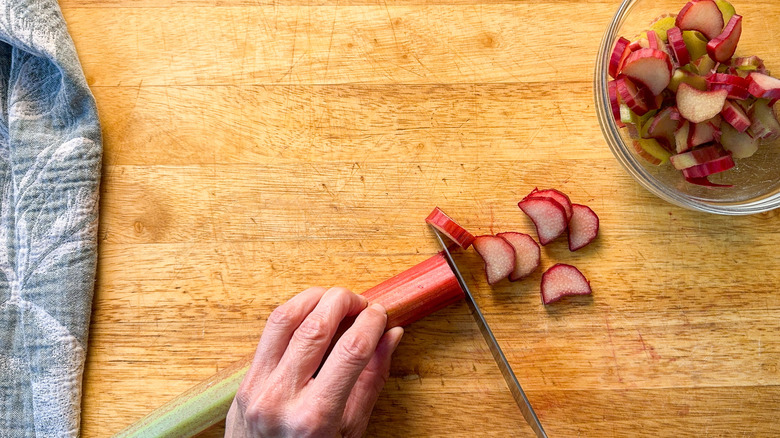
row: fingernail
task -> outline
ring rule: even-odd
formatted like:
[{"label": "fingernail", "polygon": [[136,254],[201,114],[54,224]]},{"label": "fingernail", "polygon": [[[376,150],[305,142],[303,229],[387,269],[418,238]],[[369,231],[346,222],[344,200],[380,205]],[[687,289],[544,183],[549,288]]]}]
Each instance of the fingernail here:
[{"label": "fingernail", "polygon": [[401,327],[396,327],[392,329],[388,332],[394,332],[393,335],[393,342],[391,351],[395,351],[398,346],[400,343],[405,332],[403,328]]},{"label": "fingernail", "polygon": [[387,312],[385,308],[381,304],[377,303],[372,303],[370,307],[371,308],[383,314],[384,315],[386,315]]}]

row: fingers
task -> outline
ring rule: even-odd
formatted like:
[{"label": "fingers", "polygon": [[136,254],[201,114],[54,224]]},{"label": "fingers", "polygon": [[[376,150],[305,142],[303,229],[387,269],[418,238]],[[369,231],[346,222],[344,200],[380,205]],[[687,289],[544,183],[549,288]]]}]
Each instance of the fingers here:
[{"label": "fingers", "polygon": [[260,339],[251,368],[247,374],[245,381],[265,378],[277,366],[285,351],[295,331],[309,314],[313,311],[328,289],[321,287],[314,287],[305,290],[274,310],[269,316]]},{"label": "fingers", "polygon": [[384,334],[378,344],[373,357],[358,378],[350,394],[346,405],[342,422],[342,432],[344,437],[358,437],[362,436],[366,428],[372,411],[380,393],[389,376],[391,357],[400,342],[404,332],[403,328],[395,327]]},{"label": "fingers", "polygon": [[380,304],[373,304],[359,314],[354,323],[337,342],[310,388],[311,396],[327,409],[333,412],[342,412],[345,406],[350,393],[358,378],[374,354],[377,345],[384,331],[387,320],[386,310]]},{"label": "fingers", "polygon": [[274,373],[284,377],[286,383],[299,387],[304,386],[318,369],[339,325],[344,318],[358,314],[366,308],[367,301],[364,297],[355,294],[343,288],[331,288],[322,297],[317,305],[296,329]]}]

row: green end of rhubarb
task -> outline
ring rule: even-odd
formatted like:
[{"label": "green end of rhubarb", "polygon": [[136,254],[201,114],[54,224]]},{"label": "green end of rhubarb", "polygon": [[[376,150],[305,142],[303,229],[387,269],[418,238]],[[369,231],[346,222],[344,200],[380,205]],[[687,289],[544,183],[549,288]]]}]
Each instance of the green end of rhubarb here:
[{"label": "green end of rhubarb", "polygon": [[689,52],[690,58],[694,60],[699,58],[702,56],[707,55],[707,44],[709,40],[700,32],[692,30],[682,31],[683,40]]},{"label": "green end of rhubarb", "polygon": [[118,433],[114,438],[179,438],[190,437],[225,419],[240,384],[249,368],[253,355],[248,356],[216,374],[160,407],[126,429]]},{"label": "green end of rhubarb", "polygon": [[661,164],[666,163],[669,159],[672,154],[660,145],[657,140],[653,139],[639,139],[638,142],[641,146],[647,153],[659,160],[661,160]]},{"label": "green end of rhubarb", "polygon": [[659,18],[651,24],[650,29],[655,31],[656,33],[663,42],[668,42],[667,31],[671,28],[675,26],[676,16],[665,16]]},{"label": "green end of rhubarb", "polygon": [[723,16],[724,23],[728,23],[732,16],[736,14],[735,8],[732,4],[727,1],[723,0],[715,0],[716,3]]}]

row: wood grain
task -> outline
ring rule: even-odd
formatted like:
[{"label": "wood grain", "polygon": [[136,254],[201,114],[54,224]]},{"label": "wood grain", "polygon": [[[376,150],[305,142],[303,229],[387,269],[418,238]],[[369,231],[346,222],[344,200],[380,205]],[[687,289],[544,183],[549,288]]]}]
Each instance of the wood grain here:
[{"label": "wood grain", "polygon": [[[342,285],[360,292],[433,254],[437,248],[422,220],[437,204],[476,234],[516,231],[536,234],[515,203],[534,187],[557,187],[601,215],[600,239],[580,252],[570,254],[563,239],[543,248],[542,269],[560,261],[577,265],[590,280],[595,294],[544,307],[539,298],[540,269],[524,282],[487,286],[476,253],[458,255],[484,311],[548,433],[553,437],[730,436],[770,437],[780,435],[780,285],[778,211],[747,217],[719,217],[680,209],[651,196],[625,173],[607,148],[595,117],[592,72],[600,37],[618,5],[616,1],[539,0],[486,2],[481,0],[62,0],[61,5],[99,107],[105,143],[101,206],[99,268],[84,389],[82,437],[107,437],[254,349],[270,310],[310,285]],[[368,437],[531,436],[464,304],[458,304],[409,327],[395,357],[390,379],[374,411]],[[745,35],[771,35],[780,25],[780,0],[735,3],[747,20],[760,15]],[[748,42],[746,50],[780,60],[780,48]],[[204,438],[223,435],[223,423],[201,434]]]}]

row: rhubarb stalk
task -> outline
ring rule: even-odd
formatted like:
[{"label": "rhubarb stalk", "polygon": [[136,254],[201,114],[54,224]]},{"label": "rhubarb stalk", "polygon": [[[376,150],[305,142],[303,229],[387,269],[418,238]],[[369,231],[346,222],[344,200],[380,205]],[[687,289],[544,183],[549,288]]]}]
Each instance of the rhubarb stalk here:
[{"label": "rhubarb stalk", "polygon": [[[190,389],[117,434],[114,438],[155,438],[170,437],[185,438],[193,436],[224,419],[240,384],[250,365],[254,355],[251,354]],[[379,303],[388,311],[387,329],[398,326],[405,326],[463,299],[464,293],[443,254],[439,253],[417,265],[369,289],[362,294],[372,303]]]}]

